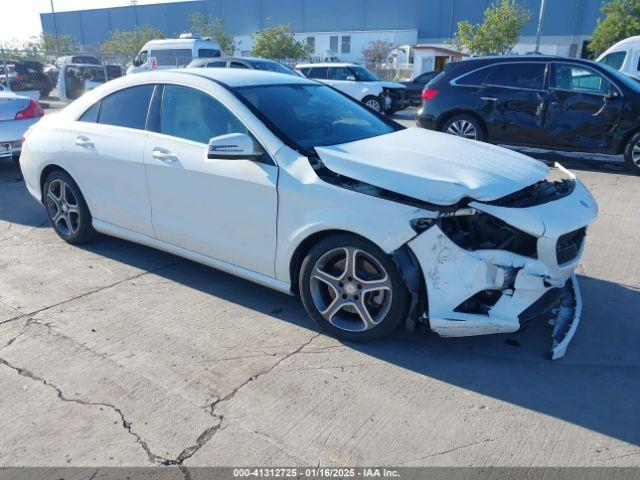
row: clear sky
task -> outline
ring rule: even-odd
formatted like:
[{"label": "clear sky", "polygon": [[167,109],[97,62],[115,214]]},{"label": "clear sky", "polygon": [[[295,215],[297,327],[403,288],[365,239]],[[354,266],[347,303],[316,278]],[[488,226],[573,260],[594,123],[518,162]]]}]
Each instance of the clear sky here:
[{"label": "clear sky", "polygon": [[[0,42],[8,41],[14,39],[25,40],[32,36],[37,36],[41,33],[40,13],[51,12],[51,0],[0,0]],[[55,11],[64,11],[130,5],[132,0],[53,0]],[[182,0],[139,0],[137,4],[164,3]]]}]

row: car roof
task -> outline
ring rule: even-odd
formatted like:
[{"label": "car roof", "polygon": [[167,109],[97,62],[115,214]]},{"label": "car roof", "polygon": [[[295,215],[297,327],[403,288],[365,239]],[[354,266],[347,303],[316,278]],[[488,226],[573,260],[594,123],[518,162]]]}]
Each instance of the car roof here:
[{"label": "car roof", "polygon": [[182,39],[161,39],[148,41],[144,46],[160,46],[183,45],[193,45],[198,43],[219,44],[216,40],[209,38],[184,38]]},{"label": "car roof", "polygon": [[253,86],[260,85],[295,84],[317,84],[316,82],[297,76],[286,74],[259,70],[245,69],[221,69],[183,68],[185,69],[173,70],[170,72],[191,74],[209,78],[215,81],[221,82],[231,87]]},{"label": "car roof", "polygon": [[352,63],[340,62],[342,63],[334,62],[327,62],[323,63],[306,63],[298,64],[295,68],[321,67],[342,67],[359,66],[359,65]]}]

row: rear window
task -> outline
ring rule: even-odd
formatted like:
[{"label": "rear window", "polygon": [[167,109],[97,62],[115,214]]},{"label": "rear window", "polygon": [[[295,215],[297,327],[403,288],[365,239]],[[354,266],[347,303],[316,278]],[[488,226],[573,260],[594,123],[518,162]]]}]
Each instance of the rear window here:
[{"label": "rear window", "polygon": [[490,71],[490,68],[481,68],[460,77],[456,82],[459,85],[475,86],[479,86],[483,85]]},{"label": "rear window", "polygon": [[100,65],[100,61],[96,58],[91,56],[73,56],[71,60],[71,63],[80,64],[89,64]]},{"label": "rear window", "polygon": [[546,63],[510,63],[506,64],[500,64],[490,68],[492,74],[487,78],[486,83],[496,86],[541,90],[544,88],[544,82],[546,70]]},{"label": "rear window", "polygon": [[149,103],[154,87],[153,85],[143,85],[124,89],[114,93],[102,99],[97,123],[118,126],[142,130],[145,129],[146,120]]},{"label": "rear window", "polygon": [[309,68],[308,72],[306,74],[307,77],[317,79],[325,79],[327,78],[328,68],[326,67],[311,67],[313,68]]}]

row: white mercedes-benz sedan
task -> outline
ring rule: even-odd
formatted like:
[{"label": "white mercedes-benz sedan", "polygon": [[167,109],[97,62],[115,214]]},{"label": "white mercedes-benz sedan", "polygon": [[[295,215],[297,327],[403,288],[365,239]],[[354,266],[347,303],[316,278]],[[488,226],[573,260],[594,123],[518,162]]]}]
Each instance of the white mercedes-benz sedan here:
[{"label": "white mercedes-benz sedan", "polygon": [[361,341],[383,337],[402,324],[409,330],[420,324],[445,337],[514,332],[536,317],[551,322],[552,358],[563,356],[580,320],[581,302],[574,271],[583,251],[586,229],[598,213],[592,194],[568,171],[557,165],[553,169],[524,155],[491,145],[417,128],[404,128],[326,85],[302,78],[260,71],[225,69],[182,69],[122,77],[90,91],[59,113],[46,116],[27,133],[20,163],[30,194],[43,204],[56,232],[68,243],[84,242],[99,232],[158,248],[300,297],[311,318],[327,333],[346,340]]}]

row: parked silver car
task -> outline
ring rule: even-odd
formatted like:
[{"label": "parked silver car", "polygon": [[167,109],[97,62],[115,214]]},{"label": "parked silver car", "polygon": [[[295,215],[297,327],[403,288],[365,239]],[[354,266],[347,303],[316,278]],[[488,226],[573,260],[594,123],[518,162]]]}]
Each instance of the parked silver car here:
[{"label": "parked silver car", "polygon": [[0,158],[12,158],[17,161],[20,155],[22,144],[21,138],[28,128],[34,124],[44,115],[44,111],[38,102],[25,96],[18,95],[0,86]]}]

